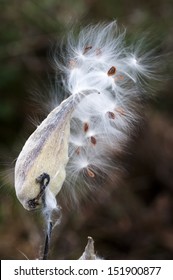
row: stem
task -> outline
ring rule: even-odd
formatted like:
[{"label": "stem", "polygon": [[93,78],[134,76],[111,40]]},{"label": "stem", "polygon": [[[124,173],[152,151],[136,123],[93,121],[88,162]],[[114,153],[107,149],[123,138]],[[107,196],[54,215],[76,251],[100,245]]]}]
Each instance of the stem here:
[{"label": "stem", "polygon": [[51,238],[52,228],[53,226],[52,221],[49,221],[48,228],[46,235],[44,249],[43,257],[42,258],[43,260],[47,260],[48,258],[49,251]]},{"label": "stem", "polygon": [[45,260],[49,259],[48,258],[49,250],[50,246],[51,236],[53,225],[52,221],[51,220],[51,215],[46,210],[47,205],[46,204],[45,194],[45,190],[48,185],[50,181],[50,177],[49,174],[45,173],[42,173],[37,179],[36,177],[36,181],[39,185],[40,183],[40,191],[38,195],[34,200],[34,203],[38,202],[40,198],[41,198],[44,210],[45,210],[45,214],[47,225],[47,229],[44,246],[44,250],[42,259]]}]

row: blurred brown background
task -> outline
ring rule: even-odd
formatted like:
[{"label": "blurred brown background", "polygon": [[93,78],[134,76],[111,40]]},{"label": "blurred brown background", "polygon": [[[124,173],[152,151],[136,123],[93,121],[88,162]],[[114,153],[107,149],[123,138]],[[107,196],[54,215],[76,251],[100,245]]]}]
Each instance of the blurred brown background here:
[{"label": "blurred brown background", "polygon": [[46,92],[50,87],[50,80],[53,76],[54,71],[51,65],[50,53],[55,43],[59,46],[62,37],[68,30],[72,24],[76,25],[108,20],[117,19],[120,26],[126,26],[129,42],[143,31],[149,31],[153,40],[153,47],[160,45],[158,54],[163,54],[168,59],[162,88],[159,84],[155,100],[147,106],[146,113],[147,117],[135,140],[129,147],[128,155],[124,160],[124,165],[127,170],[125,174],[120,174],[120,180],[108,188],[107,192],[98,192],[96,201],[87,200],[79,209],[63,208],[62,224],[54,230],[50,255],[50,259],[76,259],[80,257],[87,241],[89,235],[94,237],[96,250],[100,256],[106,259],[173,259],[173,109],[172,75],[173,71],[171,56],[173,41],[173,2],[169,0],[132,1],[124,0],[65,0],[61,1],[57,0],[0,0],[1,15],[0,36],[0,167],[0,259],[25,259],[25,255],[31,260],[39,257],[44,235],[44,225],[39,212],[27,213],[16,199],[12,183],[5,184],[4,181],[12,180],[12,171],[6,171],[12,168],[15,160],[25,140],[34,128],[28,118],[42,113],[38,104],[32,103],[29,96],[36,95],[39,88]]}]

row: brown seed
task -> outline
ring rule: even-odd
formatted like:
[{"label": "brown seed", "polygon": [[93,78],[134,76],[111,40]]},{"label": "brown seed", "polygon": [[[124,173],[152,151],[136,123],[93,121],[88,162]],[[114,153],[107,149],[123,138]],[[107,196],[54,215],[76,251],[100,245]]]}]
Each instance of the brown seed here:
[{"label": "brown seed", "polygon": [[88,51],[92,49],[92,46],[87,46],[84,48],[83,55],[87,53]]},{"label": "brown seed", "polygon": [[95,137],[93,136],[92,135],[90,139],[92,144],[95,145],[96,145],[97,142]]},{"label": "brown seed", "polygon": [[113,112],[109,111],[107,113],[109,118],[111,119],[115,119],[115,114]]},{"label": "brown seed", "polygon": [[88,176],[94,178],[95,176],[95,175],[93,171],[87,167],[86,169],[87,171]]},{"label": "brown seed", "polygon": [[85,131],[86,133],[89,129],[89,124],[88,123],[84,123],[83,126],[84,133]]},{"label": "brown seed", "polygon": [[78,147],[75,151],[75,152],[78,156],[80,153],[80,147]]},{"label": "brown seed", "polygon": [[113,76],[116,72],[116,67],[113,66],[108,70],[107,75],[109,76]]}]

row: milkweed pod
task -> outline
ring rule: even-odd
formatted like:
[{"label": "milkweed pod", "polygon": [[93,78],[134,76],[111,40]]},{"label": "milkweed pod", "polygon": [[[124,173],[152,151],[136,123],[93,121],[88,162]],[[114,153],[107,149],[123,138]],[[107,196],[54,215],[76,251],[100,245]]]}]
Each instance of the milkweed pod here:
[{"label": "milkweed pod", "polygon": [[[26,210],[32,210],[38,208],[42,203],[44,190],[40,187],[46,188],[47,186],[54,196],[59,192],[65,179],[66,175],[65,167],[66,167],[68,160],[68,145],[70,130],[70,122],[72,113],[77,105],[84,96],[91,93],[91,91],[87,91],[79,94],[76,94],[78,98],[76,98],[72,95],[64,101],[49,114],[46,119],[42,122],[28,139],[25,144],[17,159],[15,167],[15,188],[17,197]],[[42,176],[42,181],[39,181],[40,176]]]},{"label": "milkweed pod", "polygon": [[[127,143],[133,129],[140,122],[140,115],[139,113],[141,96],[145,95],[145,99],[148,94],[148,88],[150,88],[150,80],[156,78],[155,71],[158,67],[158,59],[154,58],[150,56],[151,52],[145,53],[140,48],[141,44],[127,48],[125,44],[125,31],[120,32],[115,21],[109,24],[98,24],[94,26],[89,26],[81,30],[77,39],[74,39],[71,33],[68,38],[65,55],[61,54],[63,59],[59,61],[57,56],[55,56],[55,64],[63,75],[62,83],[67,91],[72,94],[69,98],[62,102],[61,105],[54,109],[29,138],[25,144],[17,160],[15,170],[15,187],[18,198],[26,209],[34,209],[42,205],[48,205],[48,200],[51,209],[50,197],[54,198],[60,190],[65,180],[64,189],[76,199],[75,188],[78,193],[78,182],[84,181],[88,189],[92,188],[94,182],[99,178],[98,174],[104,174],[105,178],[110,177],[110,170],[117,167],[112,159],[113,155],[122,151]],[[77,106],[83,96],[93,93],[84,100]],[[70,138],[70,122],[73,119],[71,123],[71,136]],[[81,194],[84,188],[81,187]],[[95,95],[100,92],[100,96]],[[68,157],[69,152],[70,161]]]}]

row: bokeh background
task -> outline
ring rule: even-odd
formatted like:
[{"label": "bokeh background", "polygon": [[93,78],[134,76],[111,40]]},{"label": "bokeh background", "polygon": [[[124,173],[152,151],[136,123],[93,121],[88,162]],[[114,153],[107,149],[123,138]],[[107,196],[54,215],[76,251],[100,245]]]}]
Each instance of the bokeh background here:
[{"label": "bokeh background", "polygon": [[87,236],[92,236],[95,241],[95,247],[98,254],[105,259],[173,259],[173,99],[172,84],[173,64],[171,58],[173,42],[173,0],[167,0],[130,0],[70,0],[0,0],[0,127],[0,259],[36,259],[40,256],[44,238],[44,224],[39,212],[26,212],[16,198],[13,185],[13,170],[14,162],[25,140],[34,129],[30,117],[42,116],[42,111],[39,102],[47,97],[42,96],[37,104],[31,100],[38,97],[37,91],[48,92],[54,75],[54,71],[51,61],[51,55],[55,45],[60,46],[62,37],[68,32],[72,25],[82,25],[95,22],[117,19],[120,26],[127,27],[128,40],[131,41],[143,32],[150,32],[153,47],[157,47],[157,53],[165,56],[163,68],[165,73],[162,82],[158,85],[155,99],[146,106],[145,118],[135,138],[128,147],[128,152],[122,160],[126,172],[121,172],[117,181],[110,186],[106,192],[100,191],[94,194],[98,199],[88,199],[82,203],[78,209],[64,206],[62,212],[62,223],[54,231],[49,259],[76,259],[80,257],[87,241]]}]

